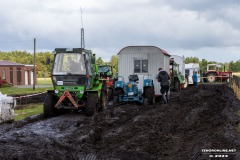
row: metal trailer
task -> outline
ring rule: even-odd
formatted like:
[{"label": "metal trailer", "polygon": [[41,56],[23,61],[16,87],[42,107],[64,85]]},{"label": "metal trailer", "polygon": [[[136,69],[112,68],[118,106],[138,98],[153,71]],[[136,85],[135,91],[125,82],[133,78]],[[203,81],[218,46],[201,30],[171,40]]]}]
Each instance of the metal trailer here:
[{"label": "metal trailer", "polygon": [[137,74],[139,78],[139,82],[138,85],[139,89],[143,90],[143,84],[144,80],[147,77],[153,80],[154,87],[155,89],[155,93],[156,97],[161,95],[160,90],[160,85],[158,81],[157,82],[158,69],[161,67],[166,71],[169,73],[170,67],[170,56],[168,52],[158,47],[154,46],[127,46],[119,51],[118,55],[119,57],[118,71],[118,75],[123,77],[125,80],[129,78],[127,76]]},{"label": "metal trailer", "polygon": [[200,68],[199,63],[188,63],[190,64],[185,64],[185,72],[188,76],[188,84],[193,84],[193,80],[192,77],[194,72],[197,72],[198,83],[199,82],[201,81],[200,74]]}]

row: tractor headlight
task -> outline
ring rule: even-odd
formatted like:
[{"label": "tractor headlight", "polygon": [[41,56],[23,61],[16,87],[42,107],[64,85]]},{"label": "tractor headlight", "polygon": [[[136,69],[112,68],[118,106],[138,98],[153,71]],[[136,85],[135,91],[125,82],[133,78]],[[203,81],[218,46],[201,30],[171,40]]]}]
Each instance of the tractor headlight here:
[{"label": "tractor headlight", "polygon": [[80,94],[83,94],[85,92],[82,90],[80,90]]},{"label": "tractor headlight", "polygon": [[59,94],[59,90],[55,90],[56,95],[58,92]]}]

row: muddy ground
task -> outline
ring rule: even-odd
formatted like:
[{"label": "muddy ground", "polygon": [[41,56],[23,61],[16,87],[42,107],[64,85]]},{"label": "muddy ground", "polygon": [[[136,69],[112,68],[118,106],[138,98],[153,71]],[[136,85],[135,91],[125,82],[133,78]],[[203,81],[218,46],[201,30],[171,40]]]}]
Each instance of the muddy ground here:
[{"label": "muddy ground", "polygon": [[[146,106],[135,104],[127,104],[100,112],[92,117],[86,117],[81,113],[71,113],[48,119],[44,119],[42,115],[34,116],[18,122],[0,125],[0,159],[30,160],[37,159],[55,159],[59,160],[72,159],[103,159],[124,160],[135,159],[139,160],[143,159],[182,160],[193,160],[214,159],[209,157],[224,156],[216,159],[232,159],[236,160],[240,159],[240,143],[239,132],[236,131],[236,126],[240,123],[240,118],[234,114],[240,107],[240,103],[235,97],[232,90],[225,85],[219,84],[217,85],[201,85],[197,91],[193,86],[176,94],[172,92],[169,104],[160,104],[160,101],[155,105]],[[201,149],[233,149],[233,153],[205,153]]]}]

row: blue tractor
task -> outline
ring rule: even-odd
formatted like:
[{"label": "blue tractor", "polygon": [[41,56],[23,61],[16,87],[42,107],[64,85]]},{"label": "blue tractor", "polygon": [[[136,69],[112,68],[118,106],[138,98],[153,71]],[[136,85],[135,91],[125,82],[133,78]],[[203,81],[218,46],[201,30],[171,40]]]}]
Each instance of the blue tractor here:
[{"label": "blue tractor", "polygon": [[[138,83],[139,79],[138,75],[131,75],[127,78],[129,78],[129,82],[126,83],[124,82],[123,77],[119,76],[123,79],[118,81],[115,82],[115,89],[114,93],[113,104],[116,104],[120,102],[138,102],[142,104],[154,104],[155,102],[155,94],[153,80],[148,78],[143,80],[143,87],[138,87]],[[144,89],[139,89],[142,88]]]}]

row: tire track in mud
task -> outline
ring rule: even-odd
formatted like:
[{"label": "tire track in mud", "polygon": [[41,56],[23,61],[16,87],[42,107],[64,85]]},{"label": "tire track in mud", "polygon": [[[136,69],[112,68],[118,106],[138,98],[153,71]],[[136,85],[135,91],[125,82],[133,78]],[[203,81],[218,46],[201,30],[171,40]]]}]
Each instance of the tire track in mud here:
[{"label": "tire track in mud", "polygon": [[27,122],[0,125],[0,159],[165,159],[209,159],[207,155],[201,152],[202,149],[230,149],[235,148],[238,152],[227,159],[239,159],[240,140],[235,130],[235,126],[240,122],[239,117],[235,116],[234,112],[239,108],[240,104],[230,88],[224,89],[225,85],[202,85],[197,92],[195,88],[191,87],[179,93],[172,93],[170,103],[166,105],[160,104],[146,106],[134,104],[128,104],[103,111],[91,117],[86,117],[81,114],[68,114],[48,119],[37,118],[34,120],[24,120]]}]

